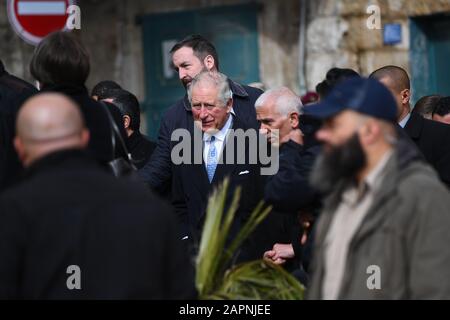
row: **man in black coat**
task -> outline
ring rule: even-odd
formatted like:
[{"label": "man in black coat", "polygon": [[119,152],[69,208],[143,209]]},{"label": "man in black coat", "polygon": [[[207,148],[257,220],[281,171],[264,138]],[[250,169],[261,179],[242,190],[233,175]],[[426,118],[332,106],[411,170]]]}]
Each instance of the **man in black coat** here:
[{"label": "man in black coat", "polygon": [[26,99],[37,92],[36,88],[27,82],[8,73],[0,59],[0,192],[15,181],[22,168],[13,146],[13,141],[15,130],[15,119],[19,108]]},{"label": "man in black coat", "polygon": [[[238,185],[242,187],[241,200],[228,238],[233,239],[243,225],[251,212],[262,198],[262,183],[259,178],[261,174],[257,159],[251,160],[251,156],[257,156],[257,131],[249,127],[236,116],[231,113],[233,103],[227,77],[219,73],[202,72],[195,77],[188,91],[188,95],[191,102],[193,118],[191,130],[195,130],[193,139],[190,135],[190,129],[180,132],[186,135],[177,145],[174,153],[173,178],[173,204],[182,227],[182,233],[180,237],[193,245],[194,253],[201,236],[209,197],[217,185],[222,184],[226,176],[230,178],[229,188],[225,202],[225,210],[231,203],[232,196]],[[252,252],[248,250],[240,256],[241,260],[260,258],[263,251],[256,253],[257,247],[252,247]],[[239,129],[253,136],[253,144],[250,137],[247,142],[235,131]],[[175,159],[179,154],[181,159]]]},{"label": "man in black coat", "polygon": [[150,140],[140,132],[140,106],[138,100],[134,94],[122,89],[115,89],[104,95],[103,101],[109,102],[118,108],[123,119],[122,124],[126,132],[127,137],[126,142],[128,150],[132,157],[133,162],[137,169],[141,169],[148,161],[157,144]]},{"label": "man in black coat", "polygon": [[[193,119],[191,107],[186,95],[167,110],[163,116],[161,121],[157,143],[157,147],[150,160],[139,172],[143,180],[149,184],[151,188],[163,194],[168,194],[170,189],[171,176],[172,176],[170,155],[174,144],[171,140],[171,136],[174,131],[179,128],[183,128],[188,129],[192,127]],[[219,59],[214,45],[200,35],[192,35],[177,43],[171,50],[173,64],[183,85],[187,88],[194,77],[202,71],[206,70],[218,72],[219,68]],[[231,80],[228,80],[231,91],[233,95],[233,105],[232,112],[246,125],[253,128],[257,128],[256,114],[254,108],[254,103],[258,97],[262,92],[261,90],[241,85]]]},{"label": "man in black coat", "polygon": [[318,195],[309,183],[309,176],[316,158],[320,150],[320,145],[311,137],[314,133],[313,120],[307,120],[301,115],[303,107],[300,98],[288,88],[281,88],[267,91],[260,96],[255,104],[258,119],[261,124],[261,130],[271,144],[279,148],[279,168],[277,173],[267,177],[265,187],[264,198],[267,203],[273,206],[273,210],[256,232],[261,232],[266,252],[263,257],[275,263],[283,265],[289,270],[297,269],[303,261],[301,239],[304,231],[299,221],[312,219],[317,209]]},{"label": "man in black coat", "polygon": [[177,239],[178,233],[174,216],[170,208],[150,193],[146,187],[124,179],[118,179],[104,172],[98,164],[81,150],[88,144],[89,132],[84,127],[82,116],[76,105],[63,95],[52,93],[37,95],[26,102],[19,112],[17,124],[17,136],[14,143],[22,162],[27,169],[25,181],[6,191],[0,199],[0,299],[178,299],[194,297],[193,273],[182,242]]},{"label": "man in black coat", "polygon": [[398,123],[417,146],[427,161],[432,165],[439,175],[441,180],[450,188],[450,126],[426,119],[415,113],[411,113],[410,102],[410,80],[406,71],[400,67],[394,66],[385,66],[373,72],[370,77],[377,79],[389,89],[396,99],[398,110]]}]

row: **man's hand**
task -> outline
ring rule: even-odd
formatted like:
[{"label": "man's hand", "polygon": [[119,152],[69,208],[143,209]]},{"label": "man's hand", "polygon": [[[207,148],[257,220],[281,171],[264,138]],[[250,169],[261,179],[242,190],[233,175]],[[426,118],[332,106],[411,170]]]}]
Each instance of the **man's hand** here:
[{"label": "man's hand", "polygon": [[284,264],[287,260],[293,258],[295,255],[294,250],[292,244],[278,244],[278,243],[273,246],[273,249],[265,252],[263,257],[264,259],[272,262],[273,263],[280,265]]}]

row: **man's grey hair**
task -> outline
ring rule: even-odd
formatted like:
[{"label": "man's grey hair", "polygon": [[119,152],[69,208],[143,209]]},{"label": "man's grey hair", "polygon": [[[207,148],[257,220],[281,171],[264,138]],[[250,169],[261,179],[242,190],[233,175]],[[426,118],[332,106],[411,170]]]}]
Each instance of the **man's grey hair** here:
[{"label": "man's grey hair", "polygon": [[189,86],[188,91],[188,99],[191,105],[192,103],[192,91],[195,86],[205,83],[217,87],[218,91],[218,99],[221,103],[224,108],[228,102],[232,97],[232,93],[229,84],[227,76],[219,72],[203,71],[198,74],[198,75],[194,77]]},{"label": "man's grey hair", "polygon": [[255,104],[255,108],[257,109],[263,106],[270,100],[274,99],[275,103],[275,108],[281,115],[286,116],[294,112],[299,114],[303,114],[303,105],[299,96],[298,96],[292,91],[286,87],[280,87],[282,88],[271,89],[265,92],[256,100]]}]

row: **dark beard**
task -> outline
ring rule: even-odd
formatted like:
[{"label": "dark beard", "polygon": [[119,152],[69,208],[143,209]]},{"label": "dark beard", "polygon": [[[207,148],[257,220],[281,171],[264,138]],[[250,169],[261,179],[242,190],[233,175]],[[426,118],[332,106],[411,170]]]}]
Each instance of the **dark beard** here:
[{"label": "dark beard", "polygon": [[327,194],[334,190],[337,186],[347,185],[356,181],[356,176],[366,164],[367,159],[361,145],[357,134],[355,133],[350,139],[341,146],[332,148],[329,152],[322,151],[315,163],[310,178],[310,183],[316,190],[324,194]]},{"label": "dark beard", "polygon": [[185,76],[185,77],[181,79],[181,81],[185,89],[187,90],[189,86],[193,79],[194,78],[192,78],[189,76]]},{"label": "dark beard", "polygon": [[[193,79],[193,78],[187,75],[185,77],[181,79],[181,81],[185,89],[188,90],[191,83]],[[202,72],[208,71],[208,69],[204,66],[200,72],[198,74]]]}]

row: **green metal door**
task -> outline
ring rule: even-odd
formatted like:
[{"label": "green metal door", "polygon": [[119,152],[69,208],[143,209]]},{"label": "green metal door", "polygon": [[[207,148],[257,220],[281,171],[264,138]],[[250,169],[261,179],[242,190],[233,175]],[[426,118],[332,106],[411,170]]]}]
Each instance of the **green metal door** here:
[{"label": "green metal door", "polygon": [[164,110],[185,94],[184,89],[176,74],[171,68],[171,59],[169,51],[175,43],[190,34],[201,34],[214,43],[219,54],[220,70],[235,81],[245,84],[252,82],[259,81],[259,62],[257,32],[257,5],[242,5],[236,6],[218,7],[198,10],[146,15],[142,16],[142,21],[145,74],[145,81],[146,99],[143,104],[143,108],[146,112],[147,118],[148,135],[154,139],[157,135],[161,115]]},{"label": "green metal door", "polygon": [[434,16],[423,18],[416,18],[411,20],[411,68],[413,89],[414,101],[423,96],[433,94],[450,95],[450,16],[446,15]]}]

